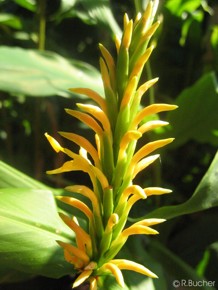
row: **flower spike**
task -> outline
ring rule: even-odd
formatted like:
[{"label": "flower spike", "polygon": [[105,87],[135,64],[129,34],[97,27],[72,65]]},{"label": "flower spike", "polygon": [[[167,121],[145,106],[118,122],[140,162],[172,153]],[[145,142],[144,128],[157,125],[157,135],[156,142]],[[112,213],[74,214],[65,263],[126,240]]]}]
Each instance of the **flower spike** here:
[{"label": "flower spike", "polygon": [[[168,125],[165,121],[157,120],[151,117],[160,113],[176,109],[175,105],[153,103],[143,108],[141,100],[145,93],[157,82],[158,78],[151,79],[141,84],[141,75],[148,60],[154,48],[149,42],[159,25],[159,21],[153,22],[155,12],[156,14],[158,0],[148,1],[145,13],[138,13],[134,20],[130,19],[127,14],[124,15],[123,24],[123,34],[120,40],[115,36],[116,58],[103,45],[99,43],[100,57],[100,70],[104,92],[104,96],[88,88],[70,88],[71,93],[86,95],[93,103],[77,104],[77,110],[66,109],[67,113],[80,121],[93,131],[94,142],[87,140],[85,136],[69,132],[58,132],[61,136],[73,142],[79,147],[77,153],[61,146],[61,144],[47,133],[45,135],[54,150],[66,154],[68,158],[61,167],[47,172],[49,174],[55,174],[73,171],[78,171],[88,175],[91,181],[90,187],[84,184],[66,186],[70,196],[58,196],[57,199],[81,211],[84,215],[84,221],[79,223],[76,217],[70,217],[60,212],[60,217],[75,234],[75,240],[71,239],[73,243],[57,242],[63,249],[63,254],[67,262],[71,264],[77,277],[71,286],[75,288],[84,283],[89,283],[90,290],[98,290],[98,287],[104,288],[104,279],[106,275],[112,275],[121,287],[125,286],[122,270],[131,270],[153,278],[158,277],[143,265],[124,259],[115,258],[130,236],[135,235],[155,235],[159,232],[151,227],[166,221],[160,218],[140,219],[129,226],[128,221],[129,213],[138,200],[146,201],[151,195],[169,194],[171,190],[159,187],[142,187],[133,182],[138,173],[145,170],[148,166],[157,160],[160,155],[153,152],[171,143],[173,138],[152,141],[147,133],[160,127]],[[144,139],[149,141],[140,146],[138,139],[142,143]],[[143,138],[146,134],[147,139]]]}]

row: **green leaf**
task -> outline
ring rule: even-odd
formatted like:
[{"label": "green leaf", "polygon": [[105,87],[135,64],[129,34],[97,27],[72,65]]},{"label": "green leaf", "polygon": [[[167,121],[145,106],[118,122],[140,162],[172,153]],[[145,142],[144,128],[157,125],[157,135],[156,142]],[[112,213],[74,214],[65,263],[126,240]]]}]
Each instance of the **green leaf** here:
[{"label": "green leaf", "polygon": [[95,68],[83,62],[72,60],[68,60],[53,52],[40,52],[36,50],[29,50],[16,47],[15,48],[3,46],[0,49],[0,90],[11,93],[42,97],[56,95],[69,96],[70,94],[67,90],[72,87],[88,87],[102,93],[103,90],[101,81],[100,74]]},{"label": "green leaf", "polygon": [[[201,285],[200,289],[205,290],[215,290],[215,288],[205,284],[206,280],[201,278],[197,275],[195,270],[177,256],[172,252],[155,240],[154,240],[150,243],[149,248],[149,253],[160,262],[164,269],[167,277],[171,277],[169,279],[170,289],[175,289],[180,286],[182,287],[181,289],[186,289],[181,286],[183,286],[187,287],[187,283],[191,282],[192,283],[195,281],[201,281]],[[186,285],[182,285],[181,283],[186,283]],[[176,283],[175,285],[174,287],[174,283]],[[193,289],[192,286],[191,289]],[[198,287],[195,288],[198,289]]]},{"label": "green leaf", "polygon": [[5,25],[11,27],[15,29],[21,29],[22,27],[22,26],[21,22],[19,18],[11,14],[5,13],[0,13],[0,23],[1,25]]},{"label": "green leaf", "polygon": [[19,188],[44,189],[48,189],[48,187],[23,173],[16,169],[10,166],[2,161],[0,161],[0,188],[10,188],[8,187]]},{"label": "green leaf", "polygon": [[14,0],[15,3],[16,1],[16,3],[24,8],[25,8],[33,12],[37,11],[36,10],[36,0]]},{"label": "green leaf", "polygon": [[168,9],[175,15],[180,16],[185,12],[191,13],[195,12],[195,10],[199,8],[201,5],[202,0],[188,1],[190,0],[168,0],[165,6]]},{"label": "green leaf", "polygon": [[107,0],[97,0],[93,1],[87,0],[80,0],[79,2],[84,6],[90,19],[94,21],[102,23],[105,25],[110,27],[111,31],[115,34],[120,36],[121,35],[121,31],[112,13],[111,7],[110,6],[110,2]]},{"label": "green leaf", "polygon": [[150,217],[170,219],[176,217],[186,214],[190,214],[196,212],[208,209],[213,207],[218,206],[218,184],[217,180],[218,172],[218,151],[208,170],[199,184],[194,193],[186,202],[179,205],[162,207],[149,213],[146,217]]},{"label": "green leaf", "polygon": [[179,107],[178,110],[169,113],[167,119],[172,126],[172,130],[170,130],[170,136],[175,136],[175,141],[172,146],[176,147],[181,145],[190,140],[195,140],[202,143],[210,143],[216,147],[218,144],[218,90],[216,78],[215,73],[212,72],[204,75],[192,86],[184,90],[179,96],[176,101],[176,103]]},{"label": "green leaf", "polygon": [[98,24],[103,25],[110,29],[112,33],[116,35],[121,36],[121,30],[116,20],[113,15],[110,2],[109,0],[77,0],[75,4],[76,4],[70,11],[67,15],[69,17],[75,16],[79,18],[86,23],[90,25],[96,25]]},{"label": "green leaf", "polygon": [[73,268],[69,263],[65,262],[62,248],[55,241],[60,240],[68,242],[75,238],[73,233],[62,221],[58,215],[56,206],[52,192],[48,190],[18,189],[11,188],[9,189],[0,189],[0,270],[0,277],[3,279],[6,272],[9,273],[14,270],[36,275],[41,275],[56,278],[72,273]]}]

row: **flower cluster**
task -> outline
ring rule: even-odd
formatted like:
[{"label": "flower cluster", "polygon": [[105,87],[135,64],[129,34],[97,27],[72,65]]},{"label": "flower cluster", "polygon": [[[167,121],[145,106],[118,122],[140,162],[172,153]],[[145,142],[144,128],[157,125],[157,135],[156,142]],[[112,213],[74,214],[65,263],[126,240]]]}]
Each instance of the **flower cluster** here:
[{"label": "flower cluster", "polygon": [[59,241],[59,245],[64,249],[65,259],[73,265],[74,269],[78,272],[78,276],[74,282],[73,287],[77,287],[85,281],[89,281],[91,290],[97,289],[100,276],[107,274],[113,274],[120,286],[124,286],[124,280],[121,270],[132,270],[153,278],[158,277],[143,265],[124,259],[116,259],[115,257],[130,236],[139,234],[154,235],[158,233],[152,226],[161,223],[164,219],[145,219],[126,227],[127,218],[132,207],[138,200],[154,195],[169,193],[168,189],[156,187],[143,188],[133,182],[138,173],[143,170],[158,158],[160,154],[149,155],[154,151],[172,142],[172,138],[153,141],[146,144],[139,149],[136,148],[137,142],[145,133],[158,127],[167,125],[169,123],[158,120],[151,120],[146,117],[165,111],[173,110],[177,106],[157,103],[141,108],[141,98],[148,89],[157,82],[157,78],[148,81],[139,86],[139,82],[144,66],[153,50],[152,46],[148,47],[149,40],[159,25],[158,21],[152,24],[156,8],[152,0],[148,5],[143,15],[138,14],[134,21],[129,19],[126,13],[124,17],[124,28],[122,38],[115,40],[117,55],[115,60],[107,49],[101,43],[99,47],[101,52],[100,67],[105,97],[90,89],[84,88],[77,88],[71,89],[72,92],[85,95],[91,99],[94,104],[77,104],[79,110],[66,109],[66,112],[86,125],[95,132],[95,146],[84,137],[70,132],[60,132],[61,136],[77,144],[80,148],[79,152],[75,153],[68,149],[61,146],[56,140],[46,133],[46,137],[56,152],[64,152],[71,159],[64,163],[62,167],[47,172],[51,174],[55,174],[72,171],[82,171],[88,174],[92,184],[92,188],[82,185],[73,185],[65,188],[69,191],[86,197],[88,202],[86,203],[74,197],[66,196],[58,197],[61,201],[78,209],[83,212],[87,220],[88,228],[84,229],[75,217],[71,218],[63,214],[60,215],[64,222],[75,232],[76,238],[75,244],[69,244]]}]

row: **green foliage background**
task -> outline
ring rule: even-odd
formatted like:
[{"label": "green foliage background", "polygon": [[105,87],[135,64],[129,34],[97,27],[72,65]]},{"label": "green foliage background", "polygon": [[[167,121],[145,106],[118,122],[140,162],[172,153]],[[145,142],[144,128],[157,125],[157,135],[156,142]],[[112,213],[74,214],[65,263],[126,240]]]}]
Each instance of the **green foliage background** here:
[{"label": "green foliage background", "polygon": [[[57,211],[71,211],[54,202],[54,195],[64,194],[63,187],[83,178],[84,183],[89,183],[85,176],[76,173],[63,175],[55,178],[46,176],[45,171],[63,163],[64,156],[53,154],[42,134],[47,131],[60,140],[56,131],[82,131],[86,137],[90,133],[76,121],[67,117],[63,108],[73,108],[80,97],[71,93],[67,89],[71,87],[88,87],[102,93],[102,86],[98,66],[99,53],[97,44],[101,42],[113,52],[113,34],[119,34],[124,11],[132,17],[146,6],[147,0],[124,1],[104,0],[0,0],[0,160],[0,243],[0,283],[10,283],[28,277],[42,275],[53,278],[58,278],[72,273],[71,267],[65,263],[61,250],[54,240],[59,239],[65,241],[73,238],[72,234],[59,218]],[[153,40],[156,48],[143,74],[144,80],[159,76],[159,82],[144,98],[144,106],[154,102],[165,102],[179,105],[179,109],[161,117],[171,123],[168,128],[153,132],[143,142],[169,136],[177,138],[173,144],[161,151],[161,161],[139,176],[138,181],[142,186],[161,186],[173,189],[173,194],[140,202],[131,213],[130,221],[144,216],[168,218],[168,222],[159,227],[160,235],[154,239],[145,237],[130,238],[122,254],[145,265],[158,274],[159,279],[154,281],[135,274],[126,275],[126,289],[173,290],[172,281],[184,279],[216,281],[215,288],[200,287],[200,289],[216,289],[218,285],[217,275],[218,263],[218,211],[218,155],[216,154],[218,142],[218,88],[217,84],[218,64],[218,4],[216,0],[166,0],[160,2],[158,13],[163,21]],[[106,278],[104,289],[120,289],[111,278]]]}]

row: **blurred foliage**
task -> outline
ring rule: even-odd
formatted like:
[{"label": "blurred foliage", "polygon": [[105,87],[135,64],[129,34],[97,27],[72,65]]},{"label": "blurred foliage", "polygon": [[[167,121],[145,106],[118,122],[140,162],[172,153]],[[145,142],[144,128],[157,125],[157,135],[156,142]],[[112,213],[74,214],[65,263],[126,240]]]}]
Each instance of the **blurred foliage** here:
[{"label": "blurred foliage", "polygon": [[[53,178],[45,175],[46,170],[63,164],[63,155],[54,156],[42,135],[48,130],[58,140],[57,131],[84,131],[84,135],[89,135],[89,131],[84,129],[75,119],[74,123],[65,115],[64,107],[72,108],[81,97],[66,91],[71,86],[89,87],[102,92],[102,88],[98,70],[98,43],[101,42],[112,50],[111,41],[115,34],[119,34],[123,15],[126,11],[131,17],[146,6],[147,0],[124,1],[104,0],[0,0],[0,159],[4,162],[0,162],[0,200],[1,232],[9,228],[26,208],[30,209],[16,230],[8,235],[7,246],[2,242],[0,249],[0,281],[14,282],[18,277],[17,271],[25,271],[27,254],[23,246],[19,255],[9,243],[19,243],[17,234],[25,231],[26,222],[32,224],[43,194],[45,203],[41,209],[42,214],[43,238],[38,237],[37,251],[45,252],[45,243],[41,240],[51,242],[51,233],[60,221],[50,218],[46,226],[43,221],[56,212],[51,195],[56,193],[57,187],[63,187],[81,178],[88,182],[81,174],[68,174]],[[154,90],[150,90],[143,100],[146,105],[153,101],[165,102],[179,105],[179,109],[163,117],[171,123],[166,130],[159,130],[149,134],[148,139],[154,140],[159,135],[176,137],[175,142],[166,150],[162,150],[161,162],[139,176],[139,183],[145,186],[161,186],[174,189],[174,193],[168,196],[155,198],[141,202],[131,214],[132,219],[157,213],[159,217],[175,218],[160,226],[160,236],[154,240],[145,238],[130,239],[129,246],[123,250],[126,255],[149,266],[161,279],[155,281],[136,275],[127,275],[127,289],[174,289],[171,282],[176,279],[206,279],[217,282],[218,254],[216,225],[217,221],[217,185],[218,167],[216,154],[218,141],[218,89],[217,85],[218,67],[218,0],[161,0],[158,13],[163,23],[153,39],[156,48],[143,75],[143,79],[159,76],[159,81]],[[55,263],[60,264],[65,262],[58,251],[59,247],[51,243],[51,249],[44,255],[34,256],[31,266],[27,271],[29,276],[43,274],[49,277],[59,277],[71,272],[56,269],[52,270]],[[105,289],[119,289],[112,279],[105,281]],[[25,243],[35,233],[37,225],[26,232]],[[23,263],[14,267],[15,259],[22,261],[21,256],[25,258]],[[14,202],[17,206],[16,215],[12,216]],[[10,253],[8,260],[4,253],[7,249]],[[40,262],[48,270],[39,269]],[[68,238],[66,233],[62,239]],[[24,171],[27,175],[16,170]]]}]

